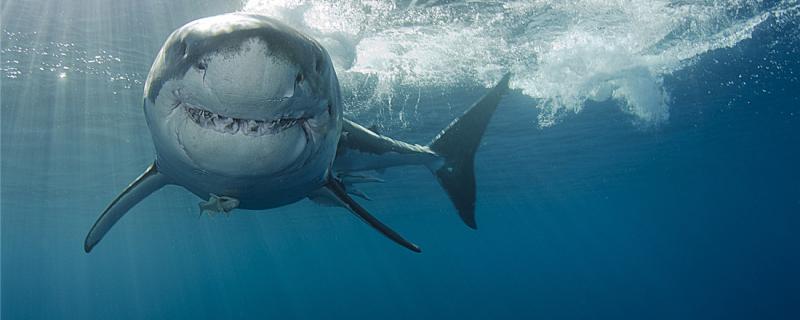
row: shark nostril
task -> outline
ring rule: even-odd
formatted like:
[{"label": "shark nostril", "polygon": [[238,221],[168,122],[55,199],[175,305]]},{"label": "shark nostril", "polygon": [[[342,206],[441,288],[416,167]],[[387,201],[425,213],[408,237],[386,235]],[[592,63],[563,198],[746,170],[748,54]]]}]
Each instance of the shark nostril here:
[{"label": "shark nostril", "polygon": [[302,72],[298,72],[298,73],[295,80],[297,83],[302,82],[304,79]]}]

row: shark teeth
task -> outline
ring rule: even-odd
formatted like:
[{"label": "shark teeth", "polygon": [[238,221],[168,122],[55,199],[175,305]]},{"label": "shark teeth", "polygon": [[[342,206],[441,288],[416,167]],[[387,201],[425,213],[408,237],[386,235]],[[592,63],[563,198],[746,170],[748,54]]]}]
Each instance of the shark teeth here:
[{"label": "shark teeth", "polygon": [[303,123],[308,119],[304,118],[281,118],[273,120],[261,120],[243,119],[223,116],[206,110],[183,104],[183,107],[190,119],[201,127],[211,129],[219,132],[231,134],[243,134],[249,136],[259,136],[278,133],[299,123]]}]

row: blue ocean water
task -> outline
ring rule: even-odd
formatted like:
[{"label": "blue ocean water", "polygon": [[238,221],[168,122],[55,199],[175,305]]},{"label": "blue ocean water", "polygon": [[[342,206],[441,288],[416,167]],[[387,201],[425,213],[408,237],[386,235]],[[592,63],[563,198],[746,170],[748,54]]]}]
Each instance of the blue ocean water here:
[{"label": "blue ocean water", "polygon": [[[798,1],[503,1],[136,1],[3,1],[2,2],[0,228],[0,316],[4,319],[378,319],[800,319],[800,34]],[[346,115],[393,137],[425,144],[507,71],[512,72],[511,89],[494,116],[476,158],[478,231],[466,228],[429,172],[421,167],[390,169],[381,176],[388,182],[363,188],[373,199],[363,205],[424,250],[416,255],[390,242],[342,209],[322,207],[307,201],[268,211],[234,211],[231,216],[198,217],[197,198],[179,187],[164,188],[135,207],[90,254],[83,253],[83,238],[102,209],[153,160],[154,151],[141,108],[142,85],[157,51],[170,31],[193,19],[238,10],[257,12],[282,19],[320,40],[333,55],[348,104]]]}]

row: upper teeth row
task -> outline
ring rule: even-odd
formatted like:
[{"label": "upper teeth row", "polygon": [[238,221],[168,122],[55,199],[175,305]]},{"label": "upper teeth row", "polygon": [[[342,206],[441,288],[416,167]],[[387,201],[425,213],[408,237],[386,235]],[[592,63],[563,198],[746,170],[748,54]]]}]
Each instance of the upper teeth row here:
[{"label": "upper teeth row", "polygon": [[190,119],[202,127],[212,129],[220,132],[233,134],[240,132],[246,135],[251,135],[255,136],[267,134],[273,134],[279,132],[296,124],[300,119],[287,118],[272,120],[253,120],[228,117],[216,114],[202,109],[190,107],[185,105],[184,107],[188,114]]}]

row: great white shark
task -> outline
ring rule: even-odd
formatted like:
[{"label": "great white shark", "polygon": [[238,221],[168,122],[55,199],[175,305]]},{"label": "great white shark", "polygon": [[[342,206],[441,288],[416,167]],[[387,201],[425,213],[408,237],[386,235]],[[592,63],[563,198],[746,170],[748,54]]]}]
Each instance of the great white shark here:
[{"label": "great white shark", "polygon": [[281,22],[261,15],[242,13],[232,13],[195,20],[179,28],[170,35],[156,57],[145,83],[143,107],[156,151],[156,160],[106,207],[87,235],[83,248],[89,253],[117,221],[136,204],[165,185],[180,185],[205,201],[200,204],[201,211],[228,212],[234,209],[261,210],[283,206],[308,198],[320,203],[343,207],[395,242],[415,252],[422,250],[382,223],[350,196],[367,197],[353,184],[380,181],[362,172],[406,165],[423,165],[430,169],[451,199],[461,218],[469,227],[476,228],[475,215],[476,187],[474,173],[474,156],[491,117],[508,86],[508,73],[493,88],[426,145],[412,144],[387,137],[343,117],[343,106],[338,80],[328,53],[317,41]]}]

